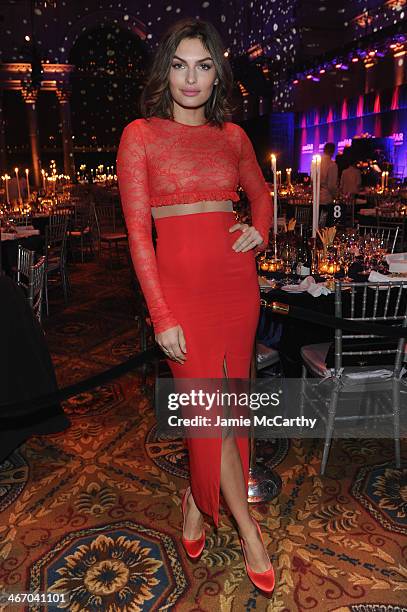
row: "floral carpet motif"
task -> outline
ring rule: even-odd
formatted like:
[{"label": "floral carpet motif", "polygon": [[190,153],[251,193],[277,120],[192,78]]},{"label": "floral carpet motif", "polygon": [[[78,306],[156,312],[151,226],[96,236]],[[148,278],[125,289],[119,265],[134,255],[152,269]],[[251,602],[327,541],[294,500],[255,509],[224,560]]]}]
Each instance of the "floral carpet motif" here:
[{"label": "floral carpet motif", "polygon": [[126,521],[115,525],[104,525],[94,529],[85,529],[69,533],[38,561],[31,567],[29,589],[33,592],[38,588],[42,591],[62,593],[66,595],[65,605],[59,607],[78,612],[114,612],[118,610],[138,611],[156,609],[165,604],[175,605],[187,586],[187,581],[178,558],[176,545],[170,537],[152,529]]},{"label": "floral carpet motif", "polygon": [[361,468],[359,473],[356,478],[352,488],[352,493],[381,524],[383,527],[392,531],[407,535],[407,467],[402,467],[402,470],[393,469],[386,464],[382,465],[378,465]]},{"label": "floral carpet motif", "polygon": [[[193,563],[187,558],[180,542],[182,519],[180,506],[182,494],[188,483],[188,456],[183,441],[157,436],[154,407],[141,386],[140,372],[133,372],[63,403],[72,427],[59,434],[31,438],[0,465],[0,589],[10,592],[69,591],[69,601],[64,608],[75,612],[169,610],[180,612],[235,612],[259,610],[267,612],[369,612],[402,610],[407,599],[406,540],[407,487],[406,448],[402,443],[403,470],[395,470],[392,440],[344,440],[333,443],[325,477],[319,476],[322,440],[258,441],[257,451],[261,464],[279,473],[283,483],[281,494],[271,502],[251,505],[251,513],[260,523],[276,573],[276,589],[270,600],[257,591],[247,577],[238,536],[226,508],[222,505],[218,530],[206,522],[206,545],[200,561]],[[72,294],[67,308],[56,288],[51,293],[51,317],[45,321],[45,331],[60,386],[65,386],[102,371],[138,352],[135,301],[127,267],[110,271],[95,263],[71,265]],[[63,609],[51,604],[47,610]]]}]

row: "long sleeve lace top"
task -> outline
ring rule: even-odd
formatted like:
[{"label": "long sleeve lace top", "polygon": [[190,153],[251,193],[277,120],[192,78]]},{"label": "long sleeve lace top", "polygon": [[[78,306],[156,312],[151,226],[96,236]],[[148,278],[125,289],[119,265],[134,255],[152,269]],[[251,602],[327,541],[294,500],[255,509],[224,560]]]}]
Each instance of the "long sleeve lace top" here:
[{"label": "long sleeve lace top", "polygon": [[208,124],[193,126],[182,124],[169,119],[154,117],[150,119],[135,119],[124,128],[117,153],[117,173],[121,200],[129,237],[129,245],[134,267],[147,303],[154,329],[158,333],[175,326],[177,322],[165,302],[160,283],[152,238],[152,222],[151,207],[188,203],[206,200],[227,200],[238,201],[237,186],[241,186],[249,199],[253,224],[267,244],[272,220],[272,201],[269,190],[257,161],[251,141],[241,127],[231,122],[225,122],[221,128]]}]

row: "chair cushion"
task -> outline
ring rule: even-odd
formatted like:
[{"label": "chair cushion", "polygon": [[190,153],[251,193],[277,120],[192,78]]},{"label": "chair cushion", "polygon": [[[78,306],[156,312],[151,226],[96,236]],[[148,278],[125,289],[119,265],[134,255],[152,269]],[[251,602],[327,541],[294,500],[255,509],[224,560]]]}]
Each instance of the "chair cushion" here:
[{"label": "chair cushion", "polygon": [[257,368],[260,369],[276,364],[279,360],[279,354],[277,350],[273,348],[267,346],[259,342],[258,341],[257,346],[256,360]]},{"label": "chair cushion", "polygon": [[[318,377],[327,378],[332,376],[331,369],[327,367],[326,362],[329,349],[331,345],[330,343],[322,343],[320,344],[308,345],[301,347],[301,355],[305,364],[312,373]],[[350,385],[355,385],[367,383],[379,383],[383,384],[383,381],[389,379],[392,374],[392,370],[383,368],[373,367],[354,367],[343,368],[342,380]]]},{"label": "chair cushion", "polygon": [[111,232],[113,233],[105,233],[101,234],[100,239],[103,240],[110,241],[127,240],[127,235],[124,233],[117,233]]},{"label": "chair cushion", "polygon": [[86,234],[90,232],[90,228],[88,227],[85,228],[81,230],[72,230],[68,232],[68,235],[71,236],[76,236],[74,237],[80,236]]},{"label": "chair cushion", "polygon": [[327,377],[332,374],[326,365],[326,359],[330,345],[330,343],[321,343],[319,344],[315,344],[303,346],[301,349],[301,355],[306,366],[316,375],[320,377]]}]

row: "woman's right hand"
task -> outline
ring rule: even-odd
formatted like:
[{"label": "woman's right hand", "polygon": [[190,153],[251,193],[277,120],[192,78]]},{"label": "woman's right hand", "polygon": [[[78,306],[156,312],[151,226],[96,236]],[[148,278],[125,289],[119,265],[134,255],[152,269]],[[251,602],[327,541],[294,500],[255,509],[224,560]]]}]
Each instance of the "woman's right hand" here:
[{"label": "woman's right hand", "polygon": [[187,352],[184,334],[181,325],[176,326],[155,335],[155,340],[168,358],[181,364],[185,362],[186,358],[185,353]]}]

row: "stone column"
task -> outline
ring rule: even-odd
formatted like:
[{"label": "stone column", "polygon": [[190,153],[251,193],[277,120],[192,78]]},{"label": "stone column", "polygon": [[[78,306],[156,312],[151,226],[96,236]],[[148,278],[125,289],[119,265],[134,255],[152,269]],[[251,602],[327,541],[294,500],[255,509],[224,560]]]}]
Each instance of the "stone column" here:
[{"label": "stone column", "polygon": [[40,150],[39,141],[38,118],[36,103],[38,96],[39,89],[22,83],[22,95],[25,103],[26,103],[29,131],[29,135],[31,151],[33,171],[33,177],[35,188],[38,189],[41,187]]},{"label": "stone column", "polygon": [[7,167],[7,155],[6,149],[5,126],[5,119],[3,105],[3,89],[0,89],[0,174],[2,175],[6,173]]},{"label": "stone column", "polygon": [[71,110],[70,103],[71,91],[68,86],[64,85],[57,88],[56,92],[60,107],[60,112],[62,136],[64,160],[64,174],[71,176],[71,181],[75,181],[75,170],[72,135]]}]

